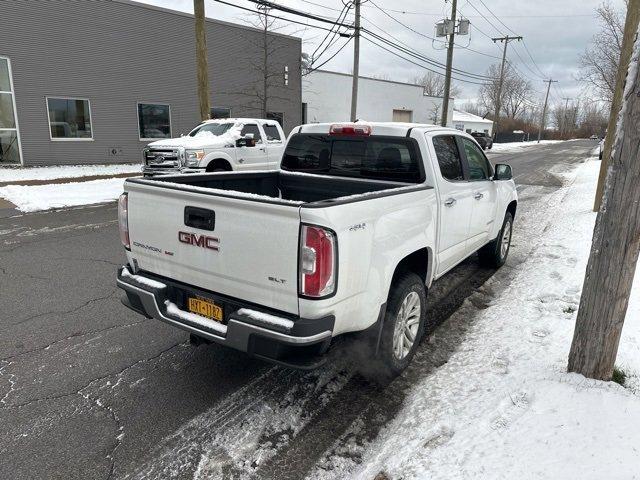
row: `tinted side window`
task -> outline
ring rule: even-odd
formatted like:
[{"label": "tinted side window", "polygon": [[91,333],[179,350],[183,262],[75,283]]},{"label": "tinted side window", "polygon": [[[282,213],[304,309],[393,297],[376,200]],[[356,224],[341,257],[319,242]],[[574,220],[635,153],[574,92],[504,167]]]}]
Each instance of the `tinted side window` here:
[{"label": "tinted side window", "polygon": [[485,156],[474,142],[466,138],[462,138],[469,167],[469,174],[470,180],[482,180],[489,179],[492,173],[491,168]]},{"label": "tinted side window", "polygon": [[261,141],[261,136],[260,131],[257,125],[255,124],[247,124],[242,127],[241,135],[245,135],[248,133],[252,133],[256,142],[257,143]]},{"label": "tinted side window", "polygon": [[263,125],[263,128],[267,137],[268,142],[269,141],[280,141],[281,139],[280,133],[275,125]]},{"label": "tinted side window", "polygon": [[442,176],[448,180],[462,180],[464,179],[461,159],[457,144],[454,136],[437,136],[433,138],[433,142],[437,158]]}]

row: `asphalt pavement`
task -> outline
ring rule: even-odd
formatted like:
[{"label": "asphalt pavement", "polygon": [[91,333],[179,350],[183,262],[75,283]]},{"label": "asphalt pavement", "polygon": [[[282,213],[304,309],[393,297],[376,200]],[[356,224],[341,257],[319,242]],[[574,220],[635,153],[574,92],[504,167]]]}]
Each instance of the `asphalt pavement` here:
[{"label": "asphalt pavement", "polygon": [[[297,479],[319,470],[329,477],[336,459],[357,463],[361,451],[394,416],[410,388],[445,363],[465,334],[466,325],[446,322],[467,298],[482,309],[484,283],[496,272],[480,268],[472,257],[436,283],[429,293],[431,335],[424,340],[415,361],[405,374],[384,388],[369,383],[354,372],[347,354],[335,353],[328,365],[309,373],[273,366],[220,346],[190,346],[187,334],[157,321],[145,319],[120,305],[121,292],[115,287],[115,271],[125,260],[118,237],[115,204],[0,218],[0,479],[46,478],[77,479],[114,478],[234,478]],[[532,147],[517,153],[488,154],[494,163],[511,163],[521,198],[516,219],[514,242],[506,273],[527,257],[527,237],[517,227],[538,228],[545,223],[539,206],[564,183],[562,174],[587,158],[595,142],[582,140]]]}]

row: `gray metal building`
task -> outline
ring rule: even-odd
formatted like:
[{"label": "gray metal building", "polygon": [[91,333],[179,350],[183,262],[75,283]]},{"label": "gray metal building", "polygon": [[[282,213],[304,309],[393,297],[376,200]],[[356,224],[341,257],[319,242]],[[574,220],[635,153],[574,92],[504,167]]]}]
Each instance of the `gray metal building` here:
[{"label": "gray metal building", "polygon": [[[0,162],[27,165],[123,163],[140,161],[143,146],[154,139],[188,133],[199,121],[196,79],[194,20],[192,15],[125,0],[7,0],[0,2],[2,30],[0,44]],[[206,19],[212,114],[217,116],[248,117],[261,116],[260,102],[256,94],[262,84],[263,73],[254,66],[261,63],[263,51],[259,47],[264,32],[241,25]],[[301,39],[270,32],[269,51],[270,90],[268,107],[269,117],[281,119],[286,133],[301,122]]]}]

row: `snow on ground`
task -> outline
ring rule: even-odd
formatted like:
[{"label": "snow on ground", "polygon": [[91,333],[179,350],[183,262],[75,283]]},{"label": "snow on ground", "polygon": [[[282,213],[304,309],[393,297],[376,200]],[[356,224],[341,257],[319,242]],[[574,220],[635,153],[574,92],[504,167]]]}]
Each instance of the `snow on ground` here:
[{"label": "snow on ground", "polygon": [[72,178],[101,175],[112,175],[130,173],[141,173],[141,164],[122,164],[120,165],[87,165],[65,166],[38,167],[28,168],[0,168],[0,183],[4,183],[16,181],[39,180],[47,180],[65,178]]},{"label": "snow on ground", "polygon": [[[506,266],[487,283],[488,290],[506,284],[485,310],[479,310],[468,300],[449,322],[471,322],[467,335],[447,362],[417,385],[406,401],[402,411],[370,447],[356,472],[349,472],[348,477],[370,480],[383,470],[391,479],[526,479],[533,478],[556,479],[628,479],[640,477],[640,381],[640,273],[636,278],[617,361],[630,377],[626,388],[612,382],[598,382],[565,371],[595,219],[591,207],[600,163],[592,160],[579,167],[570,185],[558,193],[565,198],[552,204],[549,217],[554,219],[540,237],[528,260],[511,271]],[[437,330],[432,343],[439,342]]]},{"label": "snow on ground", "polygon": [[494,143],[492,148],[490,151],[495,153],[499,153],[518,152],[523,150],[523,149],[537,145],[559,143],[563,140],[541,140],[539,144],[537,141],[522,142],[500,143]]},{"label": "snow on ground", "polygon": [[123,191],[124,178],[113,178],[109,179],[98,180],[75,183],[36,185],[32,186],[12,185],[0,187],[0,197],[4,198],[15,205],[21,212],[31,212],[50,209],[114,201]]}]

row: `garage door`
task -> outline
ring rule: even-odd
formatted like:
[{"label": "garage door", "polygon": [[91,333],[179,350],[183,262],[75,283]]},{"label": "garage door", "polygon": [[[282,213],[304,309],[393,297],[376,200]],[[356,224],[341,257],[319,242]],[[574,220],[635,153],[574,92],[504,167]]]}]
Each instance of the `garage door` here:
[{"label": "garage door", "polygon": [[397,122],[406,122],[408,123],[412,122],[412,111],[408,110],[400,110],[394,109],[393,112],[393,116],[392,121]]}]

